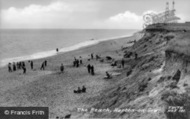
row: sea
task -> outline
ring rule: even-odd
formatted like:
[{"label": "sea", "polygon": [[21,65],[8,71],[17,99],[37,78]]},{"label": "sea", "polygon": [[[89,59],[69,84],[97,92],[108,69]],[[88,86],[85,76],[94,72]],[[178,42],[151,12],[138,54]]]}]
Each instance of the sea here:
[{"label": "sea", "polygon": [[56,48],[58,48],[60,53],[61,52],[66,52],[78,49],[87,46],[99,43],[99,42],[116,38],[125,37],[127,37],[133,35],[134,33],[138,31],[139,30],[119,29],[0,29],[0,65],[1,67],[6,65],[10,62],[15,62],[24,60],[37,59],[52,56],[57,54],[56,52]]}]

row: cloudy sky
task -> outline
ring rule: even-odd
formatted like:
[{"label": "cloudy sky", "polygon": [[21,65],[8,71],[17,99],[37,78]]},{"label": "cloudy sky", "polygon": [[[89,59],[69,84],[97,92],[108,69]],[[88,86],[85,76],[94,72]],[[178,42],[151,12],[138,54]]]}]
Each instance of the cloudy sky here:
[{"label": "cloudy sky", "polygon": [[[164,11],[166,2],[170,2],[170,7],[171,9],[172,0],[0,0],[0,28],[68,28],[101,29],[141,29],[143,24],[142,15],[150,11],[159,12]],[[190,0],[175,0],[175,4],[176,12],[177,16],[182,17],[181,22],[190,21],[190,15],[189,17],[190,9]]]}]

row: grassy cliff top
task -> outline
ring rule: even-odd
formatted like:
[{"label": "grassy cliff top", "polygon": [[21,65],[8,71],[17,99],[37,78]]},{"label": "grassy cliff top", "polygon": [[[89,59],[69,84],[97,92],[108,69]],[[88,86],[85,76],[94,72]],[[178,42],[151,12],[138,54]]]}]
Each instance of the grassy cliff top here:
[{"label": "grassy cliff top", "polygon": [[190,56],[190,32],[185,32],[187,33],[179,33],[178,36],[171,41],[169,43],[167,50],[183,54],[189,56]]}]

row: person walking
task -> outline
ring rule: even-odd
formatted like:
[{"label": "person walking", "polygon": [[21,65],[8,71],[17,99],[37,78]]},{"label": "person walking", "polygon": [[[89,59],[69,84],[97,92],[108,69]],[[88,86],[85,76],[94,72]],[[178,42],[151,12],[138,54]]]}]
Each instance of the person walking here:
[{"label": "person walking", "polygon": [[41,66],[40,70],[44,70],[45,68],[45,63],[43,62]]}]

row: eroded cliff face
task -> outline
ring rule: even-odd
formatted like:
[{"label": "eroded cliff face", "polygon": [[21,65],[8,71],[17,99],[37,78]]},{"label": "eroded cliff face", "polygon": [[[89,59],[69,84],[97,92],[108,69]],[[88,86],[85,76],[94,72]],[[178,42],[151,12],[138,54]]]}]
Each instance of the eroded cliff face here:
[{"label": "eroded cliff face", "polygon": [[190,119],[190,58],[188,54],[190,49],[187,44],[190,38],[189,35],[185,35],[188,36],[184,38],[185,45],[177,42],[174,46],[173,42],[180,40],[178,36],[186,34],[190,34],[190,32],[185,33],[178,29],[177,31],[173,30],[171,32],[171,25],[169,30],[164,28],[160,29],[150,30],[144,31],[144,37],[143,37],[131,47],[125,48],[123,52],[126,54],[124,56],[127,67],[118,71],[121,75],[112,79],[112,85],[99,96],[89,99],[90,100],[95,102],[94,109],[107,109],[113,112],[105,112],[103,111],[91,113],[91,117],[98,118],[112,118],[135,119]]},{"label": "eroded cliff face", "polygon": [[189,73],[190,69],[190,56],[180,53],[169,50],[166,50],[165,53],[165,59],[166,63],[165,68],[167,73],[169,74],[171,72],[176,72],[178,69],[182,71],[182,73],[186,73],[185,74]]}]

